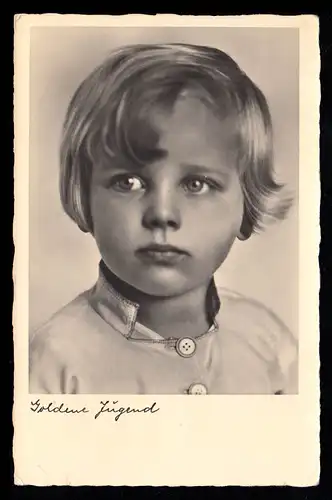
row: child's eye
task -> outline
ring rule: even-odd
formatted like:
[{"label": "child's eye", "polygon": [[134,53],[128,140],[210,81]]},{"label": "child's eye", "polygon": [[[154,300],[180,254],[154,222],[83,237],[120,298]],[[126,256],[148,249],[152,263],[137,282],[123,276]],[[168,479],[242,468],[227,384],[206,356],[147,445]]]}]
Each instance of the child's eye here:
[{"label": "child's eye", "polygon": [[182,183],[185,190],[186,191],[192,194],[203,194],[209,191],[213,187],[212,183],[207,180],[199,178],[189,178]]},{"label": "child's eye", "polygon": [[144,185],[141,179],[132,175],[128,175],[124,174],[122,175],[118,175],[112,178],[111,182],[111,186],[112,188],[122,192],[127,192],[138,191],[144,188]]}]

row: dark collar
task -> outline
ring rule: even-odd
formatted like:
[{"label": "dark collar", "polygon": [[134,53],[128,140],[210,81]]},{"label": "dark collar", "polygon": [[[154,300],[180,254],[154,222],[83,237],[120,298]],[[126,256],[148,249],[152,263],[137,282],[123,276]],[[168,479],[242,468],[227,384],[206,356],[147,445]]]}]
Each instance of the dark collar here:
[{"label": "dark collar", "polygon": [[[92,305],[106,321],[128,338],[132,336],[134,331],[139,305],[135,300],[135,289],[115,276],[107,267],[102,260],[99,265],[99,278],[91,294]],[[207,290],[206,301],[206,313],[208,321],[211,326],[215,323],[215,319],[220,307],[220,302],[214,279],[212,278]]]}]

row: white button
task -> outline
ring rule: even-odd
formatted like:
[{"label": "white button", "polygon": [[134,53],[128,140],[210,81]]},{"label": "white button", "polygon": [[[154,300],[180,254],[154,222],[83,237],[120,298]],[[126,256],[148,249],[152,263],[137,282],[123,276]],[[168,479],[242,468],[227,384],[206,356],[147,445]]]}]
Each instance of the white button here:
[{"label": "white button", "polygon": [[196,350],[196,344],[195,340],[189,337],[183,337],[178,340],[176,344],[176,350],[180,356],[185,357],[192,357]]},{"label": "white button", "polygon": [[192,395],[206,395],[207,393],[207,389],[205,385],[201,383],[195,383],[191,385],[188,390],[188,393]]}]

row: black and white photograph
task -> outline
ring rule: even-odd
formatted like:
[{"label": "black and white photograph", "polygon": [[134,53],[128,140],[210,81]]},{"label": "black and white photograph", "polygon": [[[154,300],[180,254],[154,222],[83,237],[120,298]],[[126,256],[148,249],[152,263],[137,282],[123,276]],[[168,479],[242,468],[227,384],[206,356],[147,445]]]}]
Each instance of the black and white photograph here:
[{"label": "black and white photograph", "polygon": [[[31,302],[30,389],[31,393],[70,394],[122,393],[135,394],[296,394],[298,362],[297,287],[297,218],[299,79],[298,29],[229,28],[127,29],[78,28],[35,28],[31,34],[31,99],[30,256]],[[97,248],[98,262],[85,247],[88,237]],[[225,279],[221,271],[231,262]]]},{"label": "black and white photograph", "polygon": [[[16,379],[27,389],[32,412],[57,413],[92,413],[84,399],[97,395],[94,420],[110,418],[107,413],[118,413],[114,421],[144,418],[129,413],[150,413],[146,418],[163,418],[159,396],[182,396],[181,404],[209,405],[210,396],[264,396],[273,404],[301,394],[301,367],[314,352],[308,348],[305,327],[316,323],[303,320],[303,293],[315,295],[315,280],[311,289],[303,279],[304,259],[301,244],[303,193],[310,183],[315,189],[316,170],[310,178],[300,136],[308,123],[301,114],[303,53],[300,49],[300,24],[269,20],[227,23],[143,23],[111,24],[89,22],[88,16],[73,16],[73,22],[45,16],[45,22],[29,26],[29,58],[23,64],[28,73],[26,150],[28,202],[18,216],[27,223],[28,257],[16,268],[28,271],[26,315],[25,374]],[[128,397],[145,396],[146,408],[135,399],[135,410]],[[312,156],[315,160],[315,143],[310,141]],[[312,331],[312,342],[318,341],[318,332]]]}]

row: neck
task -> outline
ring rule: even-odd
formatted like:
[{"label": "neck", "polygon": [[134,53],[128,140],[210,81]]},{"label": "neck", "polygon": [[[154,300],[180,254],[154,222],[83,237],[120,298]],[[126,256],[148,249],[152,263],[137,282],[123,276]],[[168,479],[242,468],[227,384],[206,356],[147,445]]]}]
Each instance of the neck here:
[{"label": "neck", "polygon": [[177,337],[188,336],[195,337],[207,331],[210,326],[205,313],[205,301],[207,290],[207,285],[195,289],[176,297],[164,298],[153,297],[148,300],[141,300],[138,315],[138,319],[141,323],[165,337]]},{"label": "neck", "polygon": [[157,297],[146,294],[119,279],[101,262],[100,267],[105,277],[112,287],[116,289],[122,296],[133,302],[138,303],[139,306],[137,319],[140,323],[153,330],[165,338],[170,337],[177,337],[188,336],[195,337],[205,332],[212,324],[219,305],[213,280],[199,287],[189,291],[179,296],[171,297]]}]

